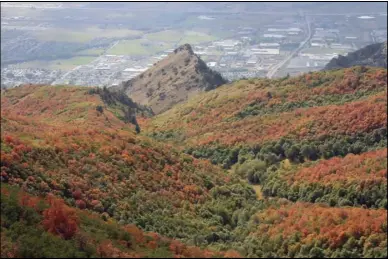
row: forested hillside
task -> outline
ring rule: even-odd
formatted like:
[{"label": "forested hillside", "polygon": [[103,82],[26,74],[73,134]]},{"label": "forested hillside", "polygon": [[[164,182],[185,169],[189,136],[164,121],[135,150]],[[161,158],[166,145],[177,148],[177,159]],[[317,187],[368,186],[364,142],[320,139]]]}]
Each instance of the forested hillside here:
[{"label": "forested hillside", "polygon": [[[263,257],[273,256],[290,257],[385,257],[387,245],[387,220],[386,216],[387,202],[387,73],[386,69],[366,67],[352,67],[346,69],[308,73],[299,77],[274,80],[262,79],[241,80],[193,98],[189,101],[153,118],[141,120],[145,134],[161,141],[174,143],[187,153],[199,158],[206,159],[244,178],[254,186],[261,201],[276,202],[261,209],[250,219],[248,236],[243,245],[248,254]],[[371,246],[372,239],[364,235],[371,232],[376,243]],[[258,245],[253,247],[249,240]]]},{"label": "forested hillside", "polygon": [[242,80],[201,95],[191,99],[188,103],[177,106],[167,112],[153,118],[140,121],[146,134],[156,139],[174,142],[196,157],[209,159],[215,164],[228,168],[237,163],[241,164],[246,160],[257,158],[269,165],[288,159],[295,163],[337,156],[344,156],[349,153],[356,154],[386,146],[387,69],[358,67],[333,71],[314,72],[293,78],[285,78],[276,80],[260,79]]},{"label": "forested hillside", "polygon": [[113,220],[106,217],[101,217],[97,214],[84,211],[82,207],[77,209],[66,205],[63,200],[49,194],[45,198],[32,196],[17,188],[2,184],[1,189],[1,258],[103,258],[122,257],[120,258],[169,257],[229,257],[238,256],[235,252],[218,253],[192,246],[188,246],[178,241],[161,236],[154,232],[145,233],[133,224],[121,226]]},{"label": "forested hillside", "polygon": [[[254,192],[238,179],[205,161],[201,161],[180,153],[170,147],[166,148],[155,142],[136,135],[133,119],[126,113],[128,107],[123,101],[104,103],[101,91],[78,87],[25,86],[2,92],[1,143],[1,179],[3,183],[18,186],[24,191],[34,195],[44,196],[50,194],[60,197],[70,206],[98,213],[106,222],[112,220],[122,225],[133,224],[147,231],[162,233],[170,237],[192,241],[200,229],[204,239],[211,239],[213,234],[224,229],[219,213],[213,205],[228,202],[235,206],[233,201],[219,201],[216,196],[218,187],[232,188],[244,203],[254,201]],[[13,233],[12,225],[5,223],[4,228]],[[15,247],[21,242],[18,236],[14,236]],[[210,210],[205,219],[199,211]],[[210,225],[221,229],[211,230]],[[22,252],[15,248],[17,255]],[[23,256],[31,255],[27,251]],[[5,214],[5,221],[10,216]],[[59,220],[54,224],[62,224]],[[15,216],[16,221],[21,217]],[[42,250],[43,255],[49,256]]]},{"label": "forested hillside", "polygon": [[1,159],[2,205],[1,223],[2,257],[50,257],[56,249],[65,256],[110,257],[291,257],[387,257],[387,139],[387,72],[385,68],[353,67],[345,69],[310,73],[294,78],[241,80],[198,95],[155,117],[151,111],[119,93],[81,87],[25,86],[3,91],[1,97]]}]

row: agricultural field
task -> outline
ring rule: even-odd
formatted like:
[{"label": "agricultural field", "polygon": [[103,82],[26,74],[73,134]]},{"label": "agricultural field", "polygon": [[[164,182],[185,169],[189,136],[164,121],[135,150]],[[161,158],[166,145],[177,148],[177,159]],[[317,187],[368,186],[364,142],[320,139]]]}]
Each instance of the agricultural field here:
[{"label": "agricultural field", "polygon": [[47,69],[62,70],[70,70],[80,65],[84,65],[89,63],[96,58],[92,56],[77,56],[67,59],[60,59],[48,61],[34,61],[26,62],[19,64],[18,63],[18,67],[23,68],[35,68],[46,67]]},{"label": "agricultural field", "polygon": [[154,43],[144,39],[140,39],[136,40],[127,40],[121,41],[116,45],[112,48],[107,51],[107,54],[120,55],[142,56],[155,54],[168,48],[172,45],[168,44],[162,43]]},{"label": "agricultural field", "polygon": [[217,37],[209,35],[205,33],[192,31],[186,31],[188,32],[184,32],[184,34],[182,38],[180,39],[179,43],[180,45],[188,43],[189,44],[196,44],[206,42],[214,41],[218,39]]},{"label": "agricultural field", "polygon": [[162,31],[154,33],[146,34],[145,37],[146,38],[153,41],[173,42],[175,43],[177,40],[178,39],[182,38],[182,32],[173,30],[166,30]]},{"label": "agricultural field", "polygon": [[35,38],[41,41],[50,41],[71,42],[84,43],[92,40],[98,38],[122,38],[140,36],[142,35],[142,32],[133,30],[121,29],[102,29],[95,27],[89,27],[87,28],[83,28],[79,30],[75,29],[55,28],[49,28],[45,30],[41,31],[34,31],[32,34]]},{"label": "agricultural field", "polygon": [[83,50],[76,53],[77,54],[81,56],[84,55],[96,56],[100,56],[105,50],[104,48],[92,48],[84,50]]}]

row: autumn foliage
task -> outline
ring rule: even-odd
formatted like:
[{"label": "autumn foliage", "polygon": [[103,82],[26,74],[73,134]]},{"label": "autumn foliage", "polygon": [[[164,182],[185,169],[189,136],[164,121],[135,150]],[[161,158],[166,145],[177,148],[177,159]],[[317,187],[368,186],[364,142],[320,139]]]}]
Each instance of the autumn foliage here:
[{"label": "autumn foliage", "polygon": [[[41,216],[43,220],[33,225],[33,229],[40,229],[41,225],[43,230],[58,237],[64,249],[68,248],[68,242],[72,242],[72,249],[76,248],[83,252],[88,246],[89,252],[95,253],[88,255],[94,257],[135,258],[141,258],[154,253],[158,250],[162,250],[167,253],[176,258],[202,258],[240,256],[237,252],[232,250],[224,253],[205,250],[192,246],[188,246],[177,240],[167,238],[153,232],[146,233],[133,225],[120,226],[114,221],[105,222],[95,215],[69,207],[62,200],[50,195],[45,198],[29,195],[15,188],[11,188],[6,185],[1,185],[2,201],[2,218],[7,219],[7,217],[16,211],[20,211],[21,215],[20,222],[25,222],[31,220],[31,213],[27,209],[32,208],[35,212],[35,218]],[[2,249],[2,255],[9,257],[19,257],[21,252],[20,247],[9,242],[6,232],[2,231]],[[98,226],[99,230],[108,231],[102,236],[96,238],[96,234],[87,230],[92,226]],[[61,255],[62,251],[61,247],[56,247],[57,251],[53,251],[57,255]],[[12,196],[16,194],[17,198],[17,204],[12,203]],[[44,210],[40,211],[40,203],[44,205]],[[39,248],[29,247],[30,252]],[[7,226],[10,222],[2,222],[3,226]],[[45,244],[47,253],[49,249],[49,244]],[[58,242],[58,238],[47,242]],[[23,231],[30,231],[27,225]],[[42,238],[39,236],[30,236],[30,238]],[[11,208],[7,206],[12,204],[16,207]],[[110,238],[106,237],[107,232]]]},{"label": "autumn foliage", "polygon": [[[130,250],[133,244],[140,244],[150,250],[170,247],[154,237],[145,236],[142,229],[132,223],[136,222],[142,228],[150,228],[172,237],[177,233],[185,233],[185,230],[177,229],[179,225],[173,215],[185,212],[193,217],[197,226],[204,227],[194,209],[194,204],[202,205],[212,200],[209,190],[214,186],[223,184],[231,180],[223,171],[207,161],[198,160],[180,153],[171,146],[166,146],[136,134],[134,128],[120,119],[113,107],[106,107],[99,96],[88,94],[88,88],[33,86],[25,86],[9,90],[2,95],[1,181],[8,184],[21,187],[24,191],[32,194],[53,197],[46,201],[50,206],[42,210],[35,198],[22,198],[23,206],[31,208],[39,212],[42,218],[41,223],[45,231],[64,240],[81,240],[82,247],[89,245],[96,248],[100,256],[132,257],[142,255],[120,250],[111,240],[97,244],[89,239],[85,244],[81,218],[73,207],[87,212],[93,211],[102,219],[109,222],[118,220],[131,238],[119,241]],[[179,257],[207,257],[215,254],[195,247],[187,247],[182,243],[183,250]],[[96,105],[104,106],[103,116],[96,111]],[[174,218],[164,223],[163,218]],[[168,248],[166,253],[175,253]],[[188,223],[184,228],[191,228]]]},{"label": "autumn foliage", "polygon": [[44,218],[43,223],[44,228],[49,232],[59,236],[65,239],[69,239],[72,238],[78,229],[79,220],[74,210],[65,205],[63,201],[52,197],[49,201],[50,203],[50,208],[46,209],[43,213]]},{"label": "autumn foliage", "polygon": [[1,155],[0,159],[1,199],[1,257],[173,257],[177,258],[252,257],[386,257],[387,205],[387,153],[386,144],[387,122],[387,71],[379,68],[354,67],[342,70],[314,72],[293,78],[241,80],[198,95],[184,103],[152,118],[138,118],[141,131],[129,122],[121,107],[128,107],[119,100],[113,105],[107,104],[99,94],[84,87],[29,85],[1,91]]},{"label": "autumn foliage", "polygon": [[364,188],[368,186],[387,181],[387,148],[384,149],[363,153],[359,155],[350,154],[343,158],[336,157],[326,160],[322,160],[312,166],[307,167],[303,167],[297,172],[293,174],[289,174],[287,177],[289,184],[304,182],[311,183],[330,184],[334,184],[354,182],[354,181],[359,183],[361,188]]},{"label": "autumn foliage", "polygon": [[[344,135],[349,135],[360,132],[368,132],[374,129],[387,126],[386,105],[387,73],[385,69],[356,67],[337,71],[317,72],[294,78],[277,80],[258,79],[252,80],[242,80],[230,85],[224,86],[206,94],[195,97],[186,104],[178,108],[172,109],[152,119],[142,121],[142,126],[150,135],[159,138],[172,133],[179,134],[179,139],[184,139],[186,145],[196,147],[205,145],[210,146],[216,144],[231,146],[261,144],[284,137],[300,140],[309,139],[316,139],[323,136]],[[176,141],[178,145],[182,142]],[[174,139],[164,138],[173,141]]]},{"label": "autumn foliage", "polygon": [[260,236],[266,236],[271,239],[281,236],[284,241],[298,234],[300,237],[298,242],[306,244],[321,241],[333,250],[343,246],[352,239],[357,240],[363,240],[364,246],[370,246],[372,241],[374,247],[382,247],[386,246],[387,232],[387,215],[386,210],[368,210],[360,208],[333,208],[305,203],[297,203],[293,204],[282,205],[278,208],[270,208],[256,215],[258,221],[261,222],[257,227],[255,235]]}]

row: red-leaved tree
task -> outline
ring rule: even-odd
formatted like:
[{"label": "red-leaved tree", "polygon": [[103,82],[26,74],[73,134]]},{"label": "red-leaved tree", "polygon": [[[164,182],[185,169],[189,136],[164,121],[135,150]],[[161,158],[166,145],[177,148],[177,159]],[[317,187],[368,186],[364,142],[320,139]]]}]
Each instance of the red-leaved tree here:
[{"label": "red-leaved tree", "polygon": [[78,230],[78,218],[74,209],[67,207],[62,200],[54,199],[49,200],[51,206],[43,212],[44,219],[43,221],[43,225],[46,230],[51,233],[60,236],[65,239],[71,239]]}]

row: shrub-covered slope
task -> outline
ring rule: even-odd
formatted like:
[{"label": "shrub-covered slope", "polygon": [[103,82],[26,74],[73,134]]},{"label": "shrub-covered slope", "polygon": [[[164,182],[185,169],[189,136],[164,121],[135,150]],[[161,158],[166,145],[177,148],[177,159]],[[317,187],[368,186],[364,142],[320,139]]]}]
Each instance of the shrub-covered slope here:
[{"label": "shrub-covered slope", "polygon": [[387,208],[387,176],[386,159],[387,133],[387,70],[379,68],[354,67],[345,69],[310,73],[298,77],[275,80],[260,79],[242,80],[191,99],[187,102],[151,119],[141,120],[146,133],[153,138],[180,145],[183,150],[195,157],[208,159],[214,164],[222,165],[254,184],[259,184],[264,197],[280,197],[295,201],[323,203],[333,206],[351,206],[375,208]]},{"label": "shrub-covered slope", "polygon": [[293,201],[301,200],[302,201],[327,203],[333,206],[337,205],[342,206],[363,206],[387,209],[387,148],[363,153],[359,155],[349,154],[343,158],[339,157],[334,157],[327,160],[322,160],[315,162],[310,162],[299,165],[291,165],[288,160],[284,161],[279,169],[274,173],[264,172],[256,175],[262,184],[262,189],[265,195],[283,197]]},{"label": "shrub-covered slope", "polygon": [[376,210],[371,210],[360,208],[331,208],[327,206],[308,203],[293,203],[285,202],[282,204],[278,204],[256,214],[250,224],[251,228],[250,240],[260,244],[260,248],[245,246],[249,251],[257,257],[269,258],[273,257],[290,258],[382,258],[387,257],[387,211],[382,209]]},{"label": "shrub-covered slope", "polygon": [[186,104],[179,105],[156,117],[140,122],[148,135],[160,140],[174,142],[184,147],[187,152],[197,157],[208,158],[214,163],[221,164],[227,168],[239,161],[255,157],[265,160],[270,164],[288,158],[295,162],[302,162],[306,159],[328,158],[349,153],[358,153],[386,145],[387,69],[358,67],[336,70],[310,73],[294,78],[285,78],[277,80],[259,79],[242,80],[190,99]]},{"label": "shrub-covered slope", "polygon": [[234,252],[220,253],[199,249],[198,247],[188,246],[178,241],[163,237],[153,232],[145,233],[134,225],[121,226],[111,219],[102,219],[95,213],[87,212],[67,206],[62,200],[50,195],[45,198],[30,195],[17,188],[2,184],[1,189],[1,258],[8,258],[97,258],[113,257],[118,258],[171,257],[228,257],[238,255]]},{"label": "shrub-covered slope", "polygon": [[[170,146],[163,145],[136,134],[134,125],[127,122],[123,103],[118,102],[113,105],[105,104],[100,95],[86,88],[41,86],[25,86],[2,92],[1,101],[2,108],[1,112],[1,180],[6,183],[19,186],[26,192],[37,195],[53,194],[64,199],[68,205],[97,212],[108,219],[113,218],[123,225],[133,224],[147,231],[153,231],[174,238],[178,238],[192,243],[200,231],[203,241],[195,241],[199,245],[211,243],[213,234],[226,231],[232,213],[237,209],[255,201],[254,191],[240,180],[208,162],[195,159],[188,155],[182,154]],[[235,198],[225,201],[217,193],[220,186],[235,194]],[[227,209],[217,209],[224,204],[231,204]],[[219,216],[225,212],[225,220]]]},{"label": "shrub-covered slope", "polygon": [[[55,248],[62,256],[116,257],[145,256],[186,257],[233,256],[256,257],[386,257],[387,240],[386,196],[386,130],[387,86],[386,69],[355,67],[347,69],[310,73],[296,78],[243,80],[200,95],[153,118],[148,118],[150,111],[117,93],[78,87],[27,86],[3,91],[1,98],[1,176],[3,197],[1,225],[2,257],[20,255],[26,257],[49,256]],[[56,216],[68,223],[56,226]],[[252,188],[248,183],[260,185]]]}]

